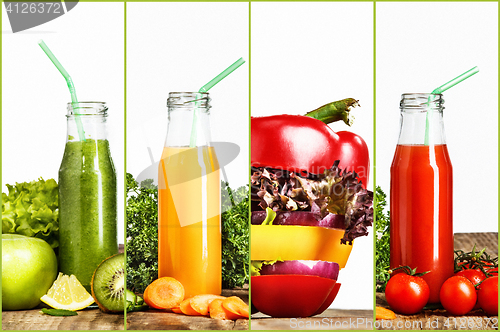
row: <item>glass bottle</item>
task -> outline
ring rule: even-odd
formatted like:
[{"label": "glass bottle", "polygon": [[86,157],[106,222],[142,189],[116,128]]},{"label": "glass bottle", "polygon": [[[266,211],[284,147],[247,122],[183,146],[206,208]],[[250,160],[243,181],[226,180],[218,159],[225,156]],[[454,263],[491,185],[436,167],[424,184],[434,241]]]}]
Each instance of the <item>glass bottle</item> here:
[{"label": "glass bottle", "polygon": [[158,261],[159,277],[167,276],[176,278],[184,285],[186,298],[199,294],[221,294],[221,232],[220,209],[220,181],[219,166],[214,148],[210,146],[211,139],[209,118],[210,100],[207,93],[187,92],[171,92],[167,101],[169,122],[166,140],[159,167],[158,213],[159,217],[158,234],[159,257]]},{"label": "glass bottle", "polygon": [[[68,102],[67,125],[67,139],[63,158],[59,171],[59,270],[65,274],[74,274],[86,289],[90,292],[90,285],[93,272],[104,259],[118,252],[117,235],[117,189],[115,169],[111,157],[106,127],[107,107],[104,102],[81,102],[76,105]],[[85,140],[80,140],[77,125],[77,116],[80,120],[83,128]]]},{"label": "glass bottle", "polygon": [[444,281],[454,273],[453,217],[452,205],[453,195],[452,165],[448,153],[444,131],[442,95],[421,94],[403,94],[400,106],[401,110],[401,123],[399,139],[391,168],[390,208],[391,214],[390,232],[391,238],[390,242],[391,250],[390,262],[391,268],[408,265],[412,268],[417,268],[417,272],[431,271],[423,276],[430,288],[430,297],[428,303],[438,303],[440,287]]}]

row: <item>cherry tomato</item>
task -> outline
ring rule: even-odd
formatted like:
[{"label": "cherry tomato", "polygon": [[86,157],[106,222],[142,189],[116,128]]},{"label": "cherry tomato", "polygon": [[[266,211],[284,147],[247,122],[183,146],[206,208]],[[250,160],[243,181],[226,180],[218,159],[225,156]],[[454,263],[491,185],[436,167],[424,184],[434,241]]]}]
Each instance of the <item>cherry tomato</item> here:
[{"label": "cherry tomato", "polygon": [[469,269],[465,270],[462,270],[454,274],[456,275],[465,277],[471,281],[474,286],[478,284],[485,279],[486,279],[486,276],[481,270],[477,269]]},{"label": "cherry tomato", "polygon": [[445,281],[441,287],[440,292],[440,301],[444,308],[450,313],[454,315],[463,315],[471,311],[476,303],[477,297],[474,286],[470,280],[462,276],[452,276]]},{"label": "cherry tomato", "polygon": [[[471,281],[474,286],[478,285],[480,283],[485,279],[486,279],[486,275],[479,269],[469,269],[465,270],[462,270],[454,274],[456,275],[465,277]],[[478,301],[476,301],[476,303],[473,309],[479,309],[480,307]],[[476,288],[476,296],[478,290]]]},{"label": "cherry tomato", "polygon": [[498,276],[498,267],[494,267],[496,268],[491,268],[487,270],[488,273],[493,275],[494,276]]},{"label": "cherry tomato", "polygon": [[478,265],[482,266],[484,271],[488,273],[487,277],[491,275],[489,274],[498,275],[498,267],[494,267],[496,266],[491,261],[479,260],[475,262],[461,262],[457,264],[459,270],[460,268],[460,271],[465,270],[477,270],[482,272]]},{"label": "cherry tomato", "polygon": [[478,294],[478,301],[480,306],[487,315],[498,315],[498,276],[493,276],[495,277],[490,277],[483,281],[479,287]]},{"label": "cherry tomato", "polygon": [[426,304],[429,298],[430,293],[428,285],[423,278],[406,274],[407,273],[397,273],[391,277],[386,286],[385,294],[387,302],[392,309],[397,312],[403,314],[414,314],[419,312]]}]

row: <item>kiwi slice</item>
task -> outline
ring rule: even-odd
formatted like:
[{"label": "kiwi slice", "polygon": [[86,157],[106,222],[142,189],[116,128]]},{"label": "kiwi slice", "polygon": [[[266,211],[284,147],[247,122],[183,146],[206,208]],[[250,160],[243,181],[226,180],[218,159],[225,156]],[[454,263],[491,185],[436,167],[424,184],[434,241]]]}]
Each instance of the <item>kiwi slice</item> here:
[{"label": "kiwi slice", "polygon": [[125,304],[125,274],[124,276],[125,259],[124,254],[117,254],[106,259],[102,262],[100,264],[94,272],[91,283],[92,296],[99,307],[103,312],[122,313],[124,312]]}]

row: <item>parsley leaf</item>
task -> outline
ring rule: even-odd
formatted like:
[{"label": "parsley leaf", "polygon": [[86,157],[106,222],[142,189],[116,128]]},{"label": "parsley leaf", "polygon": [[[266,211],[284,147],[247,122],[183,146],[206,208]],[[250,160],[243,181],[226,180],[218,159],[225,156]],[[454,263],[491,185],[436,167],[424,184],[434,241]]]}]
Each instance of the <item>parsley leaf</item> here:
[{"label": "parsley leaf", "polygon": [[221,210],[223,212],[221,216],[222,228],[222,288],[228,288],[241,287],[249,281],[249,219],[250,213],[249,209],[248,188],[243,186],[235,190],[231,189],[228,183],[222,181]]},{"label": "parsley leaf", "polygon": [[131,174],[127,173],[127,205],[126,209],[127,227],[127,288],[133,290],[137,293],[143,293],[146,287],[154,280],[158,278],[158,198],[157,187],[152,184],[152,180],[146,180],[141,183],[140,187]]},{"label": "parsley leaf", "polygon": [[376,292],[383,292],[390,277],[388,272],[390,265],[390,214],[388,210],[386,214],[384,211],[387,205],[386,199],[386,195],[381,188],[382,187],[376,186],[374,207],[375,221],[376,248],[375,253],[376,275]]}]

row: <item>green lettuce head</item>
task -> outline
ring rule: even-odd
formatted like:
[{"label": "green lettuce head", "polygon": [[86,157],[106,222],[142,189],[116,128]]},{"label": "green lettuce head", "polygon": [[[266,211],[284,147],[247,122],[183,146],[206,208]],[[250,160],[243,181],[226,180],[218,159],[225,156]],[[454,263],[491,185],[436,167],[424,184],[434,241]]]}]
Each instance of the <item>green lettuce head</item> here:
[{"label": "green lettuce head", "polygon": [[59,228],[58,219],[58,185],[54,179],[50,179],[46,181],[41,178],[37,181],[18,183],[14,185],[6,185],[8,189],[9,193],[2,193],[2,234],[8,233],[40,238],[46,241],[53,248],[59,247],[58,232]]}]

